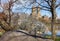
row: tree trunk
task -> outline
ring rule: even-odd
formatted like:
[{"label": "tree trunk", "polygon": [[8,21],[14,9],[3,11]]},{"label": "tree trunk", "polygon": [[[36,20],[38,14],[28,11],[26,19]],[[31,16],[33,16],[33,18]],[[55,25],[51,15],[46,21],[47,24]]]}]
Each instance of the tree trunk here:
[{"label": "tree trunk", "polygon": [[52,38],[54,41],[55,41],[56,36],[55,32],[54,23],[55,18],[54,20],[54,14],[52,14],[51,26]]},{"label": "tree trunk", "polygon": [[9,1],[9,25],[11,25],[11,18],[10,9],[11,5]]},{"label": "tree trunk", "polygon": [[55,41],[56,35],[54,25],[56,16],[54,15],[56,14],[55,11],[55,0],[52,0],[51,11],[52,15],[51,26],[52,38],[54,41]]}]

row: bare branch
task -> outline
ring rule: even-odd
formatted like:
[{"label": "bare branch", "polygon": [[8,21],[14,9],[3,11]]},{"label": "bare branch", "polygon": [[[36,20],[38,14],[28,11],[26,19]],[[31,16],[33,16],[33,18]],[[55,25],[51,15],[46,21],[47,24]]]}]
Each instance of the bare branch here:
[{"label": "bare branch", "polygon": [[51,6],[51,5],[49,1],[50,0],[45,0],[45,1],[49,6],[50,8]]},{"label": "bare branch", "polygon": [[60,5],[59,3],[58,6],[57,4],[55,8],[59,7]]},{"label": "bare branch", "polygon": [[46,11],[50,11],[52,10],[41,8],[39,8]]},{"label": "bare branch", "polygon": [[41,7],[45,8],[50,9],[50,7],[44,6],[38,3]]}]

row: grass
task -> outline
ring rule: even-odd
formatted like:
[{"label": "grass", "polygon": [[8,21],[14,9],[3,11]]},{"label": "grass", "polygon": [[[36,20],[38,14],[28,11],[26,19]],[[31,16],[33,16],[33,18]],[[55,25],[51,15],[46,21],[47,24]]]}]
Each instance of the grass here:
[{"label": "grass", "polygon": [[[60,37],[57,36],[55,41],[60,41]],[[47,38],[51,38],[51,36],[47,35],[48,36],[44,36]]]},{"label": "grass", "polygon": [[0,32],[0,36],[4,35],[2,34],[4,33]]},{"label": "grass", "polygon": [[54,41],[60,41],[60,37],[56,37],[56,40]]}]

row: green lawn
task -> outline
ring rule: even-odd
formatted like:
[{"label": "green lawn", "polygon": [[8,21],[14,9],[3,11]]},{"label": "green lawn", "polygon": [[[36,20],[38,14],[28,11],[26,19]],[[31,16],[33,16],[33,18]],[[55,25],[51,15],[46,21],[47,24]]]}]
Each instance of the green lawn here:
[{"label": "green lawn", "polygon": [[0,32],[0,36],[4,35],[2,34],[4,33]]},{"label": "green lawn", "polygon": [[60,41],[60,37],[58,37],[57,36],[56,41]]},{"label": "green lawn", "polygon": [[[56,40],[54,41],[60,41],[60,37],[56,37]],[[47,35],[49,36],[44,36],[47,38],[51,38],[51,36]]]}]

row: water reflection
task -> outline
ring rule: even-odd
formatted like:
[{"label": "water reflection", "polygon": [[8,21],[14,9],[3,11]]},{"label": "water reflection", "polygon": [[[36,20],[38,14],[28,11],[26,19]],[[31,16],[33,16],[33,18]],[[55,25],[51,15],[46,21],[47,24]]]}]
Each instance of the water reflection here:
[{"label": "water reflection", "polygon": [[[56,33],[57,36],[60,36],[60,31],[59,29]],[[49,31],[46,33],[43,34],[49,35],[53,34],[50,32],[52,31]]]}]

